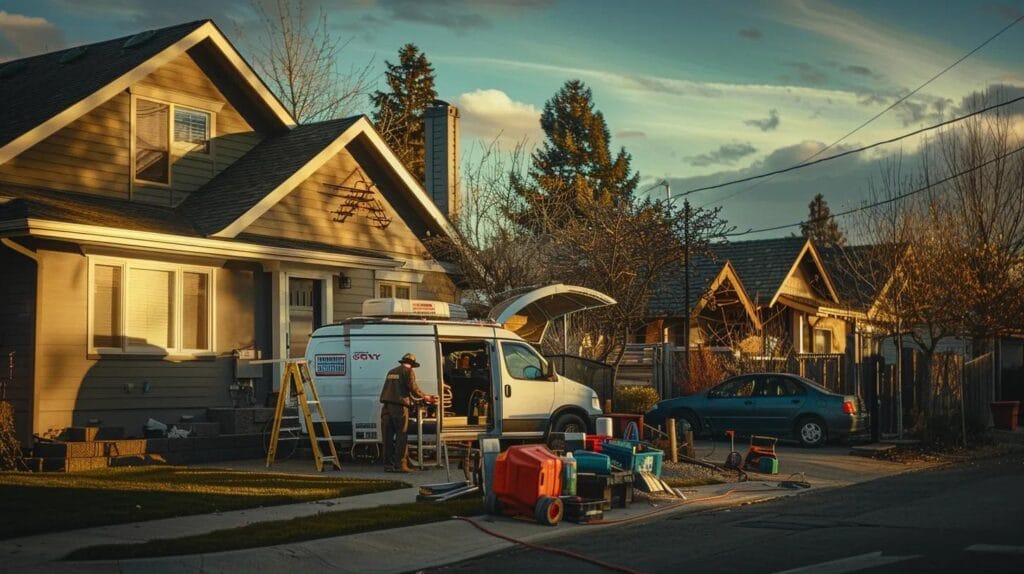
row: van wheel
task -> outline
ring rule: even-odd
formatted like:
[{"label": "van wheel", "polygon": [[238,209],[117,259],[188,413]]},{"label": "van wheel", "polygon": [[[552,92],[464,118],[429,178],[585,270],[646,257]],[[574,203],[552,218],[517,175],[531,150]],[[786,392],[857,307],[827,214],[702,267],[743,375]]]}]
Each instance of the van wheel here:
[{"label": "van wheel", "polygon": [[564,413],[557,418],[552,428],[552,432],[559,433],[587,433],[587,423],[579,416],[572,413]]}]

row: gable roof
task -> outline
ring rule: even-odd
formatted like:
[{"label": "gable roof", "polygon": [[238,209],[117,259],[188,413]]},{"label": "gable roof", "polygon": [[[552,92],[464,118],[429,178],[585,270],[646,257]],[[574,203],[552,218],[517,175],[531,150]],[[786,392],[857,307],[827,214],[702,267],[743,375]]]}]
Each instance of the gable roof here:
[{"label": "gable roof", "polygon": [[879,294],[880,289],[876,286],[868,276],[868,269],[857,269],[868,266],[874,254],[879,248],[873,245],[858,245],[839,247],[823,247],[819,249],[822,260],[834,282],[840,303],[854,310],[865,311],[872,305]]},{"label": "gable roof", "polygon": [[206,235],[214,235],[223,230],[244,215],[255,205],[284,184],[340,136],[361,117],[356,117],[300,125],[283,134],[266,138],[245,155],[226,168],[201,188],[189,196],[178,208],[183,215],[187,217]]},{"label": "gable roof", "polygon": [[0,65],[0,150],[0,165],[98,106],[163,65],[204,41],[209,41],[220,53],[221,59],[233,68],[242,82],[262,103],[282,128],[293,126],[295,121],[211,20],[203,20],[149,31],[134,35],[8,62]]},{"label": "gable roof", "polygon": [[801,237],[780,238],[746,241],[712,245],[711,249],[719,260],[731,262],[742,281],[750,297],[760,305],[769,305],[787,277],[808,241]]},{"label": "gable roof", "polygon": [[219,237],[235,237],[357,138],[364,138],[409,191],[411,198],[434,224],[437,229],[457,241],[459,235],[447,218],[379,135],[365,115],[298,126],[288,133],[268,138],[188,198],[179,207],[184,214],[195,219],[203,234]]},{"label": "gable roof", "polygon": [[[662,316],[682,317],[686,315],[684,286],[686,284],[683,265],[679,263],[670,267],[656,282],[648,302],[648,315],[653,317]],[[714,281],[725,267],[725,263],[707,256],[699,256],[692,259],[690,263],[690,293],[689,300],[691,312],[695,309]]]}]

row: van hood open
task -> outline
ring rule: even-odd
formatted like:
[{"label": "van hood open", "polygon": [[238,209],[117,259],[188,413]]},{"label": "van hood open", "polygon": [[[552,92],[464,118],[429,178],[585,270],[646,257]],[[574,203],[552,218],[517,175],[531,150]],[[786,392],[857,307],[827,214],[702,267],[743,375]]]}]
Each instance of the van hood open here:
[{"label": "van hood open", "polygon": [[600,292],[583,287],[560,284],[554,284],[543,287],[518,290],[513,295],[494,306],[487,315],[489,319],[502,325],[507,329],[514,332],[528,342],[536,344],[541,341],[551,321],[571,313],[616,304],[614,299]]}]

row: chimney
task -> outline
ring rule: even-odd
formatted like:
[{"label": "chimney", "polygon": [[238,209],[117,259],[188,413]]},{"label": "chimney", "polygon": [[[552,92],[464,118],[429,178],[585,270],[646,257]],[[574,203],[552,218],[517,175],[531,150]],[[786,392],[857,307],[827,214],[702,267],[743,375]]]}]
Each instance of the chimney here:
[{"label": "chimney", "polygon": [[459,125],[459,113],[457,108],[441,100],[435,100],[434,105],[426,110],[424,116],[425,148],[425,189],[435,204],[450,218],[456,217],[460,207],[459,178]]}]

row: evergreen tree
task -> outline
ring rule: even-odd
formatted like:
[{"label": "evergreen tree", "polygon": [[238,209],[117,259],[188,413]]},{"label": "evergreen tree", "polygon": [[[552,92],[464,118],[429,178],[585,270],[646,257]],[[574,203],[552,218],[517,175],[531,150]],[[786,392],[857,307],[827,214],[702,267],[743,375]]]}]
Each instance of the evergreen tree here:
[{"label": "evergreen tree", "polygon": [[630,172],[631,156],[622,147],[613,161],[609,148],[610,134],[602,113],[595,110],[591,91],[581,80],[569,80],[545,105],[539,122],[547,137],[542,147],[533,153],[531,167],[526,178],[514,175],[512,179],[513,186],[525,203],[525,210],[517,216],[523,224],[534,229],[547,226],[559,226],[567,220],[585,211],[591,204],[608,205],[629,202],[639,180],[639,174]]},{"label": "evergreen tree", "polygon": [[386,61],[385,78],[389,91],[377,91],[370,97],[376,108],[373,119],[386,142],[412,174],[422,182],[425,170],[423,116],[426,109],[431,106],[436,98],[434,70],[424,53],[413,44],[408,43],[399,50],[399,61],[396,65]]},{"label": "evergreen tree", "polygon": [[813,241],[817,246],[834,247],[843,246],[846,242],[845,235],[831,215],[830,209],[823,195],[818,193],[808,205],[809,209],[809,214],[805,222],[800,225],[801,233],[804,237]]}]

